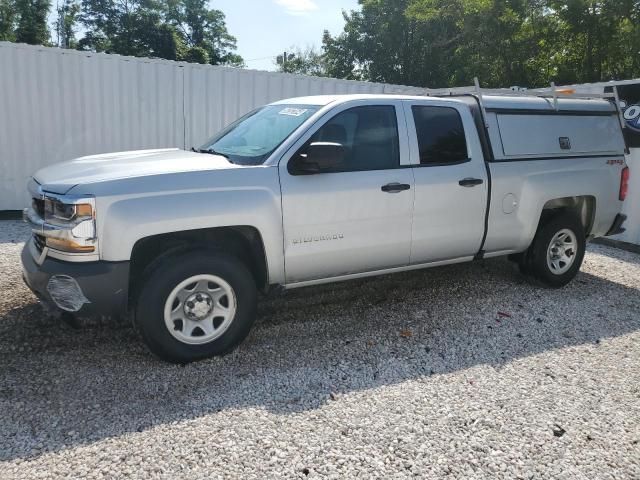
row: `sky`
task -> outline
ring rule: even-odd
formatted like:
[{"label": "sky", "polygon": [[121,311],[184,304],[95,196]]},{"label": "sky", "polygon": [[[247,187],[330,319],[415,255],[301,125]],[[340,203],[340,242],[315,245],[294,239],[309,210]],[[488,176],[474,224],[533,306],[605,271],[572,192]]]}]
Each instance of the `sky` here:
[{"label": "sky", "polygon": [[342,10],[357,9],[357,0],[212,0],[208,5],[225,12],[228,31],[237,38],[237,53],[244,57],[247,68],[262,70],[276,70],[275,57],[294,45],[303,48],[309,46],[321,47],[323,30],[327,29],[333,34],[340,33],[344,26]]}]

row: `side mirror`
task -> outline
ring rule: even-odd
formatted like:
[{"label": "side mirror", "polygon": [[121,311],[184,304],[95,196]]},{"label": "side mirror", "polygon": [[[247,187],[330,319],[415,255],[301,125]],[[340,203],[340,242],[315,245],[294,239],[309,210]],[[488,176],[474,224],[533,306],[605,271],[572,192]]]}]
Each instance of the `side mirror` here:
[{"label": "side mirror", "polygon": [[290,169],[290,173],[300,175],[321,173],[334,167],[343,162],[345,154],[345,149],[342,144],[329,142],[313,142],[306,149],[295,158]]}]

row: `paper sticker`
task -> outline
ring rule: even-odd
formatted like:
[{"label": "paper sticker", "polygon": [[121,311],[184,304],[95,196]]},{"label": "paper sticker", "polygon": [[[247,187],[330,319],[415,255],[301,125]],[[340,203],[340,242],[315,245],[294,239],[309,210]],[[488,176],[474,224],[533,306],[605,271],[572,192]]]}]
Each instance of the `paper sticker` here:
[{"label": "paper sticker", "polygon": [[297,117],[302,115],[308,111],[308,109],[291,108],[289,107],[290,108],[285,108],[278,113],[281,115],[286,115],[293,116]]}]

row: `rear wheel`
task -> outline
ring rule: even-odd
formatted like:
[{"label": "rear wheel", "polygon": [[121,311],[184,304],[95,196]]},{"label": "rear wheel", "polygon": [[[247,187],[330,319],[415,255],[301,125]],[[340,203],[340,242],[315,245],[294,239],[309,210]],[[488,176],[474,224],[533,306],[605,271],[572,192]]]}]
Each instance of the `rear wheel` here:
[{"label": "rear wheel", "polygon": [[170,362],[184,363],[226,353],[232,349],[246,337],[255,319],[257,299],[256,285],[251,274],[243,263],[235,257],[222,253],[205,251],[166,257],[146,272],[144,283],[138,297],[135,312],[135,323],[145,343],[153,353]]},{"label": "rear wheel", "polygon": [[586,243],[584,227],[577,217],[568,213],[562,213],[550,219],[540,227],[531,246],[524,256],[521,265],[522,270],[547,286],[553,288],[563,287],[575,278],[582,264],[585,255]]}]

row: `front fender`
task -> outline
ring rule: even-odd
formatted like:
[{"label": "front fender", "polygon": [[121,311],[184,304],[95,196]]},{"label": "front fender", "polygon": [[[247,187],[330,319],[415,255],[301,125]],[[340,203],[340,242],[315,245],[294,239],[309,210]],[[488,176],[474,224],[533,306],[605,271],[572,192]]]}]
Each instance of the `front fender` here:
[{"label": "front fender", "polygon": [[101,258],[108,261],[118,261],[129,260],[135,243],[144,238],[155,235],[182,231],[231,226],[251,226],[258,230],[263,239],[270,283],[284,283],[284,261],[282,249],[282,222],[279,192],[264,188],[237,188],[219,189],[208,191],[174,192],[115,199],[99,210],[98,232]]}]

